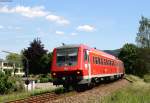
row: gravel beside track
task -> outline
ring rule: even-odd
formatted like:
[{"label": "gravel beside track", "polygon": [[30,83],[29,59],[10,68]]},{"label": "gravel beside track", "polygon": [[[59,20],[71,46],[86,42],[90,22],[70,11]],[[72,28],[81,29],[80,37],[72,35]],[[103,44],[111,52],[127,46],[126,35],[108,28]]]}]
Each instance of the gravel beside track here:
[{"label": "gravel beside track", "polygon": [[[128,85],[130,83],[127,80],[123,79],[121,80],[119,80],[111,83],[105,84],[100,85],[90,90],[88,90],[84,92],[77,93],[72,96],[65,96],[64,98],[58,99],[54,101],[52,103],[96,103],[100,103],[100,98],[104,96],[108,95],[115,91]],[[50,103],[52,102],[46,102],[49,103]]]}]

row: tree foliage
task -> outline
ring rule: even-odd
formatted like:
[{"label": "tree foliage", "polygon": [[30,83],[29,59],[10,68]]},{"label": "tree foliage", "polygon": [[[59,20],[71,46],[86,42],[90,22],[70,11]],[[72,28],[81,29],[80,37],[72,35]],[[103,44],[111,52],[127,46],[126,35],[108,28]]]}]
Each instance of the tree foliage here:
[{"label": "tree foliage", "polygon": [[[48,57],[47,50],[44,49],[44,45],[42,44],[40,39],[36,38],[38,39],[34,39],[33,42],[31,42],[29,47],[28,48],[23,50],[23,55],[28,59],[29,63],[29,74],[44,74],[50,72],[49,68],[50,58]],[[26,69],[25,60],[22,60],[24,61],[24,66]]]},{"label": "tree foliage", "polygon": [[15,66],[18,67],[22,65],[22,59],[21,55],[15,53],[11,53],[6,56],[6,60],[10,62],[15,63]]},{"label": "tree foliage", "polygon": [[137,75],[142,76],[144,75],[142,74],[146,74],[150,73],[150,48],[138,48],[138,59],[136,64],[136,68],[138,68],[138,70]]},{"label": "tree foliage", "polygon": [[119,56],[118,56],[124,63],[126,73],[136,74],[135,73],[135,68],[136,62],[135,61],[137,58],[137,47],[133,44],[125,44],[121,50]]},{"label": "tree foliage", "polygon": [[139,30],[137,34],[136,41],[138,46],[143,48],[147,47],[150,48],[150,20],[149,19],[142,16],[140,21],[139,24],[140,22]]},{"label": "tree foliage", "polygon": [[139,48],[133,44],[125,44],[122,48],[120,52],[119,57],[124,63],[126,73],[128,74],[132,74],[137,75],[142,77],[143,75],[148,73],[149,71],[150,73],[150,49],[148,48]]}]

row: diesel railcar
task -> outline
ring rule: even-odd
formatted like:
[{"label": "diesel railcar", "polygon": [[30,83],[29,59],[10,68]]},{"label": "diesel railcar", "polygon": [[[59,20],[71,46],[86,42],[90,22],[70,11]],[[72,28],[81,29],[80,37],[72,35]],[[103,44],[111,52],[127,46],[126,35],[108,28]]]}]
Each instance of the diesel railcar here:
[{"label": "diesel railcar", "polygon": [[124,67],[123,62],[116,57],[112,55],[106,53],[100,50],[94,49],[96,48],[91,48],[85,45],[82,44],[78,45],[64,45],[53,49],[53,58],[52,63],[51,72],[53,79],[53,84],[56,85],[63,85],[66,89],[66,87],[71,86],[83,84],[88,84],[97,83],[103,80],[111,78],[115,78],[115,79],[123,77],[125,72],[124,71]]}]

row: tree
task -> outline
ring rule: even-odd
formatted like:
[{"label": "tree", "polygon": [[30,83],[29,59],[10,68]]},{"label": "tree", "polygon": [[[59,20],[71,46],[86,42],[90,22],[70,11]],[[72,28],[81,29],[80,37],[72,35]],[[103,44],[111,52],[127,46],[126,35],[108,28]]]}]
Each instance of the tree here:
[{"label": "tree", "polygon": [[127,74],[132,74],[137,75],[142,77],[149,72],[150,72],[150,55],[149,57],[150,53],[150,48],[139,48],[137,47],[133,44],[125,44],[121,49],[121,50],[119,54],[119,58],[124,62],[125,70]]},{"label": "tree", "polygon": [[121,50],[118,57],[120,58],[118,59],[121,59],[124,63],[126,73],[131,74],[135,74],[136,72],[136,67],[135,69],[136,65],[135,67],[136,63],[135,61],[136,61],[138,57],[136,56],[138,55],[137,52],[137,47],[133,44],[128,44],[128,43],[124,45]]},{"label": "tree", "polygon": [[[6,56],[6,60],[10,63],[13,64],[13,68],[14,70],[13,69],[14,75],[15,75],[17,68],[15,67],[22,67],[22,60],[21,55],[15,53],[11,53]],[[11,72],[11,70],[6,70],[5,73],[7,73],[11,75],[12,70]]]},{"label": "tree", "polygon": [[49,63],[49,67],[51,70],[52,59],[53,53],[51,52],[48,53]]},{"label": "tree", "polygon": [[150,20],[149,19],[142,16],[140,21],[139,24],[140,22],[139,30],[137,34],[136,41],[138,46],[141,47],[146,48],[144,47],[150,48]]},{"label": "tree", "polygon": [[20,67],[22,63],[21,59],[22,61],[21,55],[15,53],[11,53],[6,56],[6,60],[10,62],[15,63],[16,68],[17,67]]},{"label": "tree", "polygon": [[138,58],[136,62],[136,68],[138,68],[138,71],[136,72],[137,74],[135,75],[144,76],[142,75],[150,73],[150,48],[138,48]]},{"label": "tree", "polygon": [[[44,74],[50,72],[49,67],[49,62],[50,64],[49,60],[50,62],[47,52],[48,51],[44,49],[44,45],[42,44],[40,39],[36,38],[38,39],[34,39],[33,42],[31,42],[29,47],[28,48],[23,50],[23,55],[28,59],[29,63],[29,74]],[[25,69],[26,68],[25,61],[26,60],[23,60],[24,64]]]}]

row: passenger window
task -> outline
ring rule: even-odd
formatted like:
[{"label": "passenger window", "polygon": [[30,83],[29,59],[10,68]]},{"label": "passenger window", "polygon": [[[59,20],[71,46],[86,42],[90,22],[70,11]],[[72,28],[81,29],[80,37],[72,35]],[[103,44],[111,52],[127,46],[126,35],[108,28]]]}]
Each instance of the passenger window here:
[{"label": "passenger window", "polygon": [[106,65],[106,61],[107,60],[103,59],[103,64]]},{"label": "passenger window", "polygon": [[109,60],[107,60],[107,65],[110,65]]},{"label": "passenger window", "polygon": [[109,60],[108,64],[109,62],[109,66],[111,66],[111,61]]},{"label": "passenger window", "polygon": [[114,66],[114,61],[112,61],[112,66]]},{"label": "passenger window", "polygon": [[101,64],[100,58],[98,58],[98,64]]},{"label": "passenger window", "polygon": [[95,58],[96,64],[98,64],[98,60],[96,56]]},{"label": "passenger window", "polygon": [[109,65],[109,60],[107,60],[107,65]]},{"label": "passenger window", "polygon": [[106,65],[108,65],[108,60],[106,58]]},{"label": "passenger window", "polygon": [[103,59],[101,57],[101,63],[103,66]]},{"label": "passenger window", "polygon": [[96,59],[97,64],[99,64],[99,60],[97,56]]},{"label": "passenger window", "polygon": [[110,59],[110,64],[112,67],[112,61]]},{"label": "passenger window", "polygon": [[88,56],[86,52],[86,50],[84,50],[84,61],[87,61],[88,60]]}]

